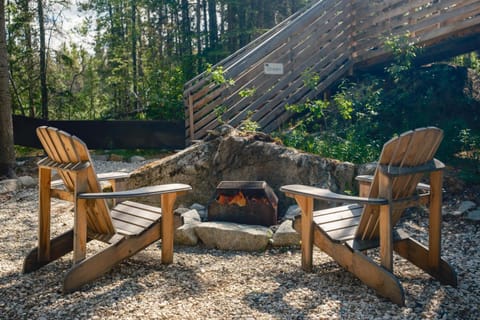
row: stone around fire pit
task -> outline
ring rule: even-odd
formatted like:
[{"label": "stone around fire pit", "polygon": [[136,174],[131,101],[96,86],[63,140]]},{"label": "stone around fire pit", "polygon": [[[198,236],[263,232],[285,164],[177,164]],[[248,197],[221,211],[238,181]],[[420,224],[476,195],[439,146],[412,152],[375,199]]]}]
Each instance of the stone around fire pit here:
[{"label": "stone around fire pit", "polygon": [[262,251],[266,249],[272,236],[272,230],[266,227],[255,225],[245,225],[227,222],[205,222],[197,225],[195,228],[196,233],[200,239],[207,247],[225,250],[252,251]]}]

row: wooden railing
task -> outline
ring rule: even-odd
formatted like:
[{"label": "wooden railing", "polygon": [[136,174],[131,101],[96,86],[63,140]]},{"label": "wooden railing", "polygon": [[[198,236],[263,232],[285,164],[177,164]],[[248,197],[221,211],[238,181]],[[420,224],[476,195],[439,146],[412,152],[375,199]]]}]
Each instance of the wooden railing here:
[{"label": "wooden railing", "polygon": [[[270,132],[278,128],[290,118],[291,114],[285,110],[285,105],[300,103],[318,96],[347,74],[355,70],[384,64],[393,57],[384,47],[384,41],[388,36],[409,34],[413,42],[425,48],[424,54],[434,57],[436,52],[429,52],[427,48],[448,48],[444,54],[457,54],[478,48],[479,38],[474,38],[474,44],[469,37],[480,35],[480,0],[373,0],[365,1],[343,0],[322,0],[314,3],[275,27],[248,45],[217,64],[213,69],[223,67],[224,79],[233,80],[235,84],[215,83],[210,73],[203,73],[185,84],[186,130],[187,143],[203,137],[222,122],[237,126],[247,118],[258,123],[262,131]],[[265,67],[267,63],[277,63],[283,66],[283,74],[267,74]],[[469,39],[460,46],[447,46],[452,43],[458,44],[458,39]],[[317,81],[314,87],[305,83],[314,76]],[[250,90],[252,94],[242,97],[241,91]]]}]

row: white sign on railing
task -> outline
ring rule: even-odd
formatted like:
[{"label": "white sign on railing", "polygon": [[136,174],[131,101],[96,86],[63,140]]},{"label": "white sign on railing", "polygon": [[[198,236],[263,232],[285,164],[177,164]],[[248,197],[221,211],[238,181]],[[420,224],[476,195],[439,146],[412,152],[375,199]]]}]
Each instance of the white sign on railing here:
[{"label": "white sign on railing", "polygon": [[281,63],[264,63],[264,73],[267,75],[283,75],[284,73],[283,64]]}]

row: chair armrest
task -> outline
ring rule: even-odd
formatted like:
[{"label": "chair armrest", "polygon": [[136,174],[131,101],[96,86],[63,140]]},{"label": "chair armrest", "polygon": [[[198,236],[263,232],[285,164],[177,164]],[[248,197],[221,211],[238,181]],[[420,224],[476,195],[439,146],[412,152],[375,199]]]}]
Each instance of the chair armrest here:
[{"label": "chair armrest", "polygon": [[103,173],[97,174],[97,179],[100,181],[111,180],[115,180],[128,178],[130,177],[130,173],[126,172],[106,172],[108,173]]},{"label": "chair armrest", "polygon": [[[354,178],[361,184],[371,184],[373,181],[373,175],[359,175]],[[418,183],[416,188],[418,190],[427,192],[430,191],[430,185],[423,183]]]},{"label": "chair armrest", "polygon": [[359,175],[355,177],[355,180],[360,181],[358,182],[372,183],[373,179],[373,175]]},{"label": "chair armrest", "polygon": [[186,184],[164,184],[162,185],[158,185],[128,190],[124,191],[92,193],[80,193],[77,197],[81,199],[104,199],[127,198],[148,196],[171,193],[182,192],[192,190],[192,187]]},{"label": "chair armrest", "polygon": [[[108,173],[103,173],[97,174],[97,179],[98,181],[117,180],[122,179],[129,178],[130,174],[131,173],[123,172],[106,172]],[[54,188],[62,187],[64,184],[63,180],[59,179],[51,182],[51,187]]]},{"label": "chair armrest", "polygon": [[331,190],[301,185],[287,185],[281,187],[280,190],[281,191],[291,195],[298,195],[311,197],[316,199],[329,201],[336,202],[342,202],[353,203],[366,204],[383,205],[388,204],[388,200],[381,198],[371,198],[351,196],[338,194],[330,191]]},{"label": "chair armrest", "polygon": [[360,175],[355,177],[355,180],[358,181],[359,187],[359,196],[362,197],[367,197],[369,193],[373,179],[373,175]]}]

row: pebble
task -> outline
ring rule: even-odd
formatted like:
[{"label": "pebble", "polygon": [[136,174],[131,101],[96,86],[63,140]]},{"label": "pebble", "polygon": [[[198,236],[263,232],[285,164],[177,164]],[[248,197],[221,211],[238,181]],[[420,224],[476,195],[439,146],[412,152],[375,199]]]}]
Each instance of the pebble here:
[{"label": "pebble", "polygon": [[457,216],[461,215],[471,210],[477,206],[474,202],[470,201],[463,201],[458,208],[452,212],[452,215]]},{"label": "pebble", "polygon": [[[0,217],[3,239],[0,243],[0,286],[4,294],[0,294],[0,319],[7,319],[196,319],[425,319],[478,319],[480,300],[480,250],[465,250],[480,243],[480,235],[477,224],[462,219],[457,223],[443,223],[442,254],[454,267],[459,277],[459,288],[445,287],[403,259],[395,259],[395,270],[405,290],[406,306],[401,308],[380,297],[333,261],[329,256],[314,248],[314,271],[306,274],[301,268],[301,253],[299,248],[281,249],[271,248],[264,252],[227,251],[208,249],[201,245],[191,247],[175,246],[174,263],[168,266],[161,264],[161,242],[153,244],[117,266],[100,278],[76,292],[66,295],[61,294],[62,279],[71,266],[71,254],[29,274],[22,274],[22,263],[27,252],[36,245],[38,196],[37,188],[15,190],[9,197],[0,197]],[[73,215],[70,204],[58,201],[52,207],[52,233],[56,235],[71,228]],[[416,217],[403,227],[424,243],[428,232],[428,214]],[[132,171],[143,163],[109,162],[96,161],[97,172],[120,171]],[[88,254],[104,248],[103,244],[93,241],[88,243]],[[375,250],[372,255],[376,259]]]},{"label": "pebble", "polygon": [[476,210],[468,212],[466,217],[464,217],[468,220],[474,221],[476,222],[480,221],[480,210]]}]

